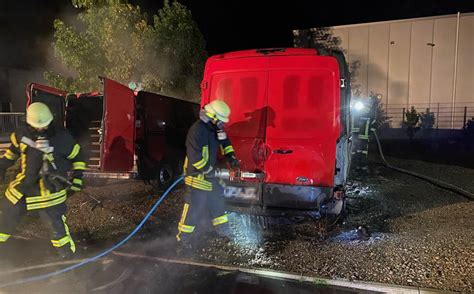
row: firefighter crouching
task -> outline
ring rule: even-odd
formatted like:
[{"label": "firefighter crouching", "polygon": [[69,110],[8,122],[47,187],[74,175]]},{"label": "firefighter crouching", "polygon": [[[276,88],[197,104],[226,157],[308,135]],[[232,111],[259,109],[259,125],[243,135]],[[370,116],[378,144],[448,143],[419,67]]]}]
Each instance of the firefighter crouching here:
[{"label": "firefighter crouching", "polygon": [[[53,116],[49,108],[44,103],[36,102],[27,107],[26,124],[19,127],[10,135],[11,145],[0,159],[0,180],[4,181],[5,170],[20,158],[21,167],[15,179],[9,183],[4,196],[0,200],[0,245],[8,241],[15,229],[22,216],[31,211],[37,211],[41,220],[48,224],[51,232],[51,243],[62,257],[68,257],[77,250],[66,222],[66,204],[68,184],[63,182],[72,166],[73,175],[72,186],[68,188],[73,191],[80,191],[82,187],[83,172],[86,166],[82,156],[81,148],[67,131],[57,128],[52,124]],[[58,175],[64,180],[59,180]]]},{"label": "firefighter crouching", "polygon": [[186,156],[184,165],[185,181],[188,190],[185,196],[185,202],[181,218],[178,225],[178,233],[176,237],[178,241],[186,248],[190,248],[196,240],[195,231],[204,220],[208,221],[210,215],[210,222],[218,235],[226,239],[231,238],[231,231],[229,225],[229,219],[224,209],[223,187],[217,179],[211,177],[212,172],[217,162],[218,150],[223,154],[232,168],[238,168],[239,164],[230,141],[223,130],[224,123],[229,122],[230,108],[226,103],[220,100],[214,100],[203,108],[200,113],[200,119],[192,125],[187,135],[186,144]]}]

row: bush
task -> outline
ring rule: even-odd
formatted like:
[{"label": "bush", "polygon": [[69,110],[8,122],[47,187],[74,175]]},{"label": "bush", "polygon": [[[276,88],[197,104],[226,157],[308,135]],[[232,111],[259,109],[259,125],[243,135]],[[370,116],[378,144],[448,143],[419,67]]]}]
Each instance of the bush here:
[{"label": "bush", "polygon": [[411,141],[412,140],[415,134],[420,128],[418,125],[420,120],[420,115],[416,110],[414,106],[413,106],[408,110],[406,111],[405,116],[406,120],[402,123],[402,127],[406,129],[406,132]]},{"label": "bush", "polygon": [[463,128],[465,135],[470,138],[474,138],[474,117],[472,117],[472,118],[468,120],[466,124]]},{"label": "bush", "polygon": [[433,129],[433,127],[435,123],[435,117],[434,112],[430,112],[429,109],[430,108],[427,108],[425,113],[423,113],[423,112],[419,114],[420,122],[420,128],[423,129]]}]

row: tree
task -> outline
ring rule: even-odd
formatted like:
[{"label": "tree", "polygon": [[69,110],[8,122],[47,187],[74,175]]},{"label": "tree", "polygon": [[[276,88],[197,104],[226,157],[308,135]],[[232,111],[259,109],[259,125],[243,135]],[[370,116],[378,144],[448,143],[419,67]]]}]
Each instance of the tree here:
[{"label": "tree", "polygon": [[204,39],[192,17],[191,12],[183,5],[175,1],[171,3],[165,1],[163,8],[149,20],[146,14],[142,13],[138,6],[134,6],[123,0],[72,0],[73,5],[81,10],[77,17],[80,25],[72,26],[61,20],[55,20],[54,47],[56,55],[65,66],[74,72],[74,76],[68,76],[55,72],[46,72],[45,77],[52,86],[72,92],[84,92],[98,90],[97,76],[105,76],[125,84],[131,82],[140,83],[144,90],[182,97],[188,100],[199,100],[199,85],[207,56]]},{"label": "tree", "polygon": [[[112,2],[120,2],[120,0],[116,1],[104,0],[72,0],[72,3],[75,8],[90,8],[93,6],[103,6],[108,4]],[[126,0],[121,2],[125,2],[126,4]]]},{"label": "tree", "polygon": [[[327,27],[320,27],[318,28],[313,28],[306,31],[306,36],[310,42],[310,47],[316,48],[318,50],[331,51],[336,50],[343,51],[342,47],[340,47],[341,43],[341,39],[338,37],[333,35],[331,28]],[[295,36],[294,43],[298,46],[300,46],[300,41],[297,34]]]},{"label": "tree", "polygon": [[[308,47],[317,49],[321,53],[325,55],[337,50],[338,51],[346,53],[344,49],[340,46],[342,42],[339,36],[334,36],[332,29],[329,27],[320,27],[304,30],[294,31],[294,41],[295,47]],[[350,79],[352,96],[358,97],[361,96],[361,85],[356,82],[356,78],[359,74],[359,68],[361,67],[361,63],[358,59],[349,63]]]},{"label": "tree", "polygon": [[382,129],[389,128],[390,126],[390,118],[387,114],[385,110],[384,105],[381,99],[381,95],[371,92],[369,96],[369,100],[372,101],[372,107],[374,108],[375,114],[375,126],[373,126],[377,129]]}]

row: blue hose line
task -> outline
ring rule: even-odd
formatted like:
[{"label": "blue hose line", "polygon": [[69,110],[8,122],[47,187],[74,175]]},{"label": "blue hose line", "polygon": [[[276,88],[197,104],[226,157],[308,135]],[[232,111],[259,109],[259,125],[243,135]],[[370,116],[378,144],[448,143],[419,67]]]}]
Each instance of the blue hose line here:
[{"label": "blue hose line", "polygon": [[45,274],[22,279],[11,282],[0,284],[0,288],[3,288],[42,280],[65,273],[73,270],[95,261],[103,257],[124,244],[128,241],[141,229],[144,224],[154,212],[166,197],[173,188],[182,181],[184,177],[181,176],[169,187],[155,203],[139,224],[137,226],[129,235],[119,242],[110,248],[102,252],[97,255],[87,259],[81,262],[63,269]]}]

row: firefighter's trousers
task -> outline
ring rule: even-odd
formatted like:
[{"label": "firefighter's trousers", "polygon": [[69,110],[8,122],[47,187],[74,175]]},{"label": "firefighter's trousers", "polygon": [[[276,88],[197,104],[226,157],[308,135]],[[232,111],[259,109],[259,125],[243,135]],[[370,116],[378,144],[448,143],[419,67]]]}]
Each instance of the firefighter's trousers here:
[{"label": "firefighter's trousers", "polygon": [[[36,210],[38,213],[41,220],[49,226],[51,237],[51,242],[54,247],[59,250],[59,253],[64,256],[74,253],[76,249],[75,244],[70,234],[69,229],[66,223],[66,219],[65,215],[67,208],[66,204],[63,203],[55,206]],[[0,244],[8,241],[8,240],[14,232],[17,225],[23,216],[27,213],[25,197],[22,198],[15,206],[3,196],[0,200]]]},{"label": "firefighter's trousers", "polygon": [[185,197],[185,202],[181,218],[178,225],[178,233],[176,237],[178,241],[189,242],[194,242],[196,235],[195,233],[199,234],[206,225],[210,223],[219,235],[230,237],[229,217],[225,212],[224,203],[223,188],[217,182],[213,184],[213,191],[206,191],[187,186],[187,191]]},{"label": "firefighter's trousers", "polygon": [[354,151],[352,152],[354,155],[357,154],[361,155],[363,157],[367,157],[368,156],[369,140],[368,138],[359,138],[357,137],[353,139],[353,149]]},{"label": "firefighter's trousers", "polygon": [[355,170],[367,170],[368,168],[368,156],[369,140],[366,138],[361,138],[357,137],[353,139],[353,141],[352,164],[350,165],[354,166]]}]

